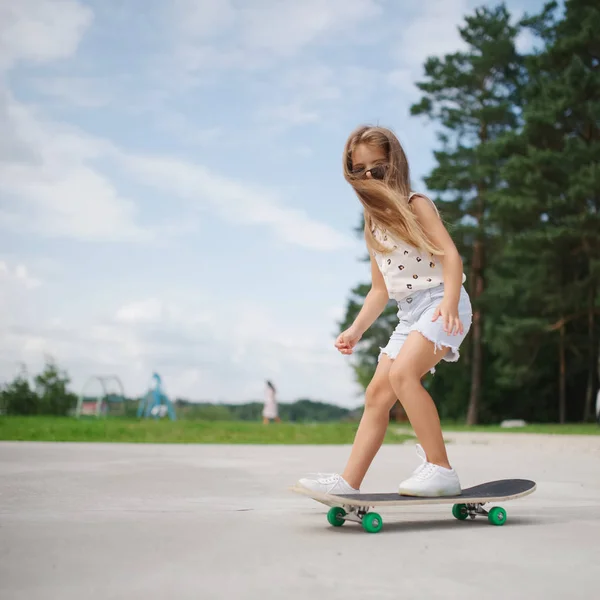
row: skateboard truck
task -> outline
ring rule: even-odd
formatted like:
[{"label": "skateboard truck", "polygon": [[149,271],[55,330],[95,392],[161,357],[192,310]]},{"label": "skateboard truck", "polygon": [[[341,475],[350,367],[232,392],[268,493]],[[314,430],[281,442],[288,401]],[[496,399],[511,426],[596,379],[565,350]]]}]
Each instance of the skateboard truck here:
[{"label": "skateboard truck", "polygon": [[475,519],[477,515],[488,516],[488,511],[483,508],[483,504],[479,503],[477,504],[468,504],[466,505],[469,516],[471,519]]}]

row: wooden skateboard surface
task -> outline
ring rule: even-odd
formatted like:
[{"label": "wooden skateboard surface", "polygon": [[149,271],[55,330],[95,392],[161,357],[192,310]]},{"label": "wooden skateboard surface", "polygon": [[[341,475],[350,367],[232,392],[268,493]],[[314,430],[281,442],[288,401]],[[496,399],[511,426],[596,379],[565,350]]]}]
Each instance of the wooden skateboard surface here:
[{"label": "wooden skateboard surface", "polygon": [[535,491],[537,485],[534,481],[523,479],[503,479],[484,483],[464,489],[460,495],[439,497],[425,497],[407,496],[396,493],[369,493],[342,495],[319,494],[298,485],[291,487],[292,491],[305,495],[324,504],[332,506],[355,506],[359,507],[385,505],[451,504],[479,504],[514,499],[525,496]]}]

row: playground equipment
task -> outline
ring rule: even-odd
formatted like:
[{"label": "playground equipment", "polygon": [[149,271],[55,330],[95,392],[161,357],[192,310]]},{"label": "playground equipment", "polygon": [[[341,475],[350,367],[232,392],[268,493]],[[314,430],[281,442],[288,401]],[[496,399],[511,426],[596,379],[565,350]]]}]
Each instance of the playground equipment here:
[{"label": "playground equipment", "polygon": [[159,373],[153,373],[153,386],[140,401],[137,414],[138,418],[143,417],[147,418],[151,416],[155,418],[161,418],[168,415],[171,420],[176,420],[175,410],[172,403],[162,389],[162,381]]},{"label": "playground equipment", "polygon": [[[92,376],[86,381],[78,398],[77,406],[75,412],[75,417],[86,416],[107,416],[115,407],[121,406],[121,413],[125,415],[125,396],[123,384],[118,376],[112,375],[105,376]],[[98,382],[101,389],[101,394],[94,396],[88,395],[91,386]]]}]

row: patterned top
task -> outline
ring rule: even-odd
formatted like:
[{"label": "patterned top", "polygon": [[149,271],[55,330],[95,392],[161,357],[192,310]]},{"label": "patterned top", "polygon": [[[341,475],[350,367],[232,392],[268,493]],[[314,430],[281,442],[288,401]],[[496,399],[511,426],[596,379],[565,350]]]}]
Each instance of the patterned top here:
[{"label": "patterned top", "polygon": [[[438,256],[422,252],[413,246],[398,240],[385,230],[374,228],[373,233],[377,240],[392,250],[387,255],[373,250],[373,255],[384,278],[388,292],[389,297],[394,300],[399,301],[419,291],[436,287],[443,284],[443,268]],[[463,272],[462,283],[467,279]],[[415,195],[414,191],[409,198],[409,201]]]}]

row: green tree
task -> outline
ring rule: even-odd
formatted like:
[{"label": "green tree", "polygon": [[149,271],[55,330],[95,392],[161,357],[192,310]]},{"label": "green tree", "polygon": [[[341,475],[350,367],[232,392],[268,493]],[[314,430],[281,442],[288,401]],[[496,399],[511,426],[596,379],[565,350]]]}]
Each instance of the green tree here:
[{"label": "green tree", "polygon": [[524,21],[545,43],[543,50],[527,59],[528,81],[522,92],[523,127],[503,137],[498,144],[500,151],[511,157],[501,170],[506,186],[494,198],[495,219],[504,233],[507,243],[494,275],[496,293],[499,298],[504,290],[512,290],[514,301],[505,303],[503,314],[490,330],[489,340],[498,352],[501,379],[505,385],[536,392],[537,403],[545,405],[543,410],[559,421],[591,419],[597,379],[599,327],[600,239],[600,70],[600,5],[590,0],[567,0],[563,17],[558,16],[556,2],[547,4],[542,14]]},{"label": "green tree", "polygon": [[[441,418],[455,418],[467,415],[467,422],[475,423],[480,415],[480,400],[484,370],[482,299],[485,288],[486,263],[493,257],[502,241],[493,223],[488,222],[488,195],[499,186],[497,147],[491,143],[504,133],[517,126],[519,119],[519,92],[524,79],[523,61],[514,48],[519,26],[510,24],[510,16],[503,4],[493,9],[483,8],[468,16],[459,32],[466,45],[466,50],[444,56],[428,58],[425,65],[425,80],[417,84],[424,97],[410,109],[412,114],[426,116],[440,124],[442,129],[438,134],[442,149],[434,153],[438,165],[425,180],[429,189],[440,193],[436,201],[463,258],[468,279],[467,283],[474,305],[474,315],[472,331],[463,348],[465,359],[457,365],[440,364],[435,378],[424,381],[434,396],[443,389],[444,403],[440,407]],[[354,367],[358,381],[366,387],[374,372],[380,347],[386,343],[396,321],[396,307],[389,306],[363,338],[356,351]],[[344,321],[339,325],[342,330],[351,323],[363,302],[370,286],[362,285],[352,290]],[[493,392],[495,386],[491,383],[485,387]],[[463,400],[469,396],[468,406]]]},{"label": "green tree", "polygon": [[[424,115],[443,126],[439,136],[443,148],[434,153],[437,165],[425,180],[429,189],[439,193],[440,207],[464,260],[468,278],[467,285],[473,304],[473,321],[469,340],[464,348],[470,355],[470,389],[466,423],[473,424],[479,420],[485,357],[483,329],[484,325],[483,298],[485,290],[487,265],[493,260],[499,240],[494,223],[490,221],[490,193],[502,185],[498,170],[499,157],[493,141],[518,126],[520,94],[524,76],[522,57],[516,51],[515,40],[521,26],[511,23],[510,15],[503,3],[494,8],[481,8],[465,18],[465,25],[458,29],[467,49],[442,57],[430,57],[425,64],[425,80],[417,84],[424,97],[410,109],[413,115]],[[444,383],[446,388],[450,387],[445,376]],[[464,378],[464,372],[454,376]]]},{"label": "green tree", "polygon": [[339,421],[345,418],[349,413],[348,409],[322,402],[305,399],[300,399],[291,404],[279,404],[281,418],[286,421],[299,422],[320,422]]},{"label": "green tree", "polygon": [[30,385],[26,370],[24,369],[17,375],[13,381],[4,386],[0,393],[0,406],[5,413],[9,415],[34,415],[38,413],[39,402],[36,394]]},{"label": "green tree", "polygon": [[39,407],[38,414],[59,415],[67,415],[70,410],[74,408],[77,402],[77,397],[67,389],[70,379],[65,371],[61,371],[52,359],[48,358],[44,369],[42,373],[38,374],[35,378],[36,391],[39,398]]},{"label": "green tree", "polygon": [[47,359],[44,370],[34,377],[34,386],[32,387],[25,369],[0,391],[0,404],[8,415],[56,415],[63,416],[68,414],[75,406],[77,402],[77,397],[67,389],[70,380],[67,374],[59,369],[52,359]]}]

